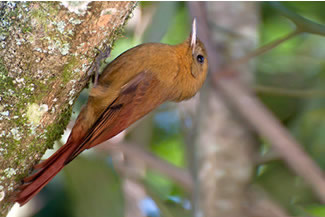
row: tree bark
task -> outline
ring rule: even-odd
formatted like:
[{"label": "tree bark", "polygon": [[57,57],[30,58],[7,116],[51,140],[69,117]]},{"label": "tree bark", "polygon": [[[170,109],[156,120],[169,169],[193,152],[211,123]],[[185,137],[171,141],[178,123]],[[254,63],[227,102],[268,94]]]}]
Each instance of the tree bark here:
[{"label": "tree bark", "polygon": [[29,173],[47,149],[52,147],[55,140],[59,139],[69,121],[73,103],[83,88],[87,85],[89,78],[87,73],[97,53],[96,48],[103,50],[106,46],[111,46],[115,39],[119,37],[122,29],[136,4],[135,2],[66,2],[62,3],[56,2],[0,2],[0,10],[0,140],[0,216],[5,216],[13,204],[10,200],[10,196],[21,183],[21,179]]},{"label": "tree bark", "polygon": [[[252,147],[255,142],[251,130],[233,110],[221,93],[216,92],[208,77],[206,84],[201,92],[199,105],[200,107],[197,117],[197,124],[193,141],[195,149],[193,158],[196,164],[194,174],[195,179],[194,194],[194,216],[199,217],[203,216],[206,217],[240,217],[248,216],[243,209],[243,203],[246,198],[247,187],[252,175],[253,167]],[[209,68],[211,72],[217,71],[231,59],[244,55],[247,51],[256,47],[257,41],[257,32],[258,12],[256,3],[244,2],[209,2],[202,4],[194,2],[190,4],[190,10],[192,15],[197,17],[199,31],[198,35],[203,42],[207,41],[207,37],[212,37],[217,47],[205,43],[208,51]],[[252,77],[253,65],[241,65],[241,75],[231,79],[237,79],[243,82],[252,82]],[[200,19],[207,19],[209,24],[210,34],[200,31]],[[218,57],[211,55],[210,49],[218,49],[220,56]]]}]

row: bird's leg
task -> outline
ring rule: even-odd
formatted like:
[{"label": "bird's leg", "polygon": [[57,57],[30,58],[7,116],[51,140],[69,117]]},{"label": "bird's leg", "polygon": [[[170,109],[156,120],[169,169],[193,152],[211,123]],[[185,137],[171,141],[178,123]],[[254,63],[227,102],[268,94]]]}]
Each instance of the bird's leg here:
[{"label": "bird's leg", "polygon": [[91,67],[88,72],[88,76],[94,75],[93,79],[94,87],[97,85],[98,81],[99,73],[101,62],[104,58],[104,60],[110,56],[111,49],[112,48],[108,47],[103,51],[102,51],[96,48],[99,52],[99,53],[96,58],[93,65]]}]

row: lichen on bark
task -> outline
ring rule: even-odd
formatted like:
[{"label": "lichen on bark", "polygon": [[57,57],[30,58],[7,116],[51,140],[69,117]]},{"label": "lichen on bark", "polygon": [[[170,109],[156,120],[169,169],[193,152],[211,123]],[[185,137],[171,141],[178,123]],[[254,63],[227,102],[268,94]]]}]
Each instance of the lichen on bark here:
[{"label": "lichen on bark", "polygon": [[111,45],[118,36],[125,23],[136,4],[135,2],[83,2],[79,3],[67,2],[62,3],[56,2],[0,2],[0,130],[0,216],[5,216],[13,203],[8,200],[14,191],[21,183],[21,179],[31,171],[34,164],[37,163],[46,150],[52,146],[55,140],[59,139],[70,118],[73,102],[88,82],[87,72],[97,54],[96,48],[102,49]]}]

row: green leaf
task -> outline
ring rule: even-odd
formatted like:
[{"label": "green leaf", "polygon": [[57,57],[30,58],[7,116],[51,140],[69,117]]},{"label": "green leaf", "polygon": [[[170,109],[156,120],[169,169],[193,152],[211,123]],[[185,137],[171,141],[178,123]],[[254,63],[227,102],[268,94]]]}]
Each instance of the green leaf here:
[{"label": "green leaf", "polygon": [[314,206],[310,206],[305,209],[305,211],[314,217],[325,217],[325,205],[312,205]]}]

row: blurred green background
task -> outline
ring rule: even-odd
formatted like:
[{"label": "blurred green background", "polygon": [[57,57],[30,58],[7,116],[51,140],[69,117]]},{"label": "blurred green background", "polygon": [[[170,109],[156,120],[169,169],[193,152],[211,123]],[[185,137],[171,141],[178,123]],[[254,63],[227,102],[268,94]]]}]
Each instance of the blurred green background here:
[{"label": "blurred green background", "polygon": [[[257,69],[255,73],[256,79],[254,87],[260,98],[291,131],[319,165],[325,170],[325,41],[323,37],[315,35],[305,34],[294,38],[256,59]],[[33,217],[49,217],[53,216],[68,217],[120,217],[124,215],[125,205],[125,199],[122,188],[122,179],[115,167],[111,156],[93,151],[87,151],[71,163],[56,177],[45,188],[33,201],[34,205],[31,212]],[[125,29],[124,36],[117,40],[113,48],[110,61],[124,51],[139,44],[147,42],[161,42],[171,44],[179,43],[188,37],[190,30],[190,19],[186,2],[145,2],[139,3]],[[277,203],[287,208],[293,216],[325,216],[325,207],[319,203],[307,185],[287,168],[282,161],[276,160],[258,167],[255,179],[256,184],[262,186]],[[179,114],[176,107],[165,105],[144,121],[149,122],[151,130],[146,131],[146,147],[160,157],[180,167],[186,167],[186,153]],[[141,203],[142,210],[148,216],[190,216],[190,197],[183,188],[157,172],[149,170],[145,175],[143,183],[149,194]],[[267,3],[260,3],[259,45],[263,45],[288,33],[292,30],[292,23],[280,15]],[[285,7],[307,18],[320,23],[325,23],[325,2],[284,2]],[[73,118],[77,116],[81,106],[87,100],[87,89],[80,96],[75,106]],[[269,146],[266,141],[260,140],[261,152],[266,155],[269,151]],[[135,128],[130,130],[125,140],[132,141],[137,139],[132,133]],[[272,87],[266,91],[265,87]]]}]

